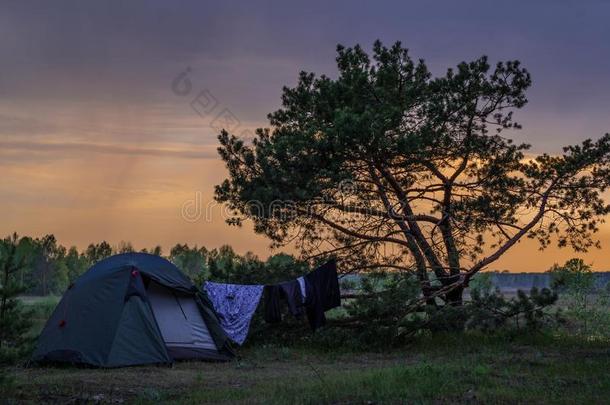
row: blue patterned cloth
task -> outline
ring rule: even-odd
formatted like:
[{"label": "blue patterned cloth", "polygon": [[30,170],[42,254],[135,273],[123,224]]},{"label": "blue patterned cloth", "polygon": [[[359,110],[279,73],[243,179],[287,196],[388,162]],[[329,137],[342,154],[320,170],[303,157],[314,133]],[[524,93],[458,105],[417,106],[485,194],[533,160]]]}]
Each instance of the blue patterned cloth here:
[{"label": "blue patterned cloth", "polygon": [[216,311],[220,319],[221,325],[224,330],[233,341],[240,345],[245,341],[248,333],[251,319],[260,301],[264,286],[260,285],[241,285],[210,282],[205,282],[204,288]]}]

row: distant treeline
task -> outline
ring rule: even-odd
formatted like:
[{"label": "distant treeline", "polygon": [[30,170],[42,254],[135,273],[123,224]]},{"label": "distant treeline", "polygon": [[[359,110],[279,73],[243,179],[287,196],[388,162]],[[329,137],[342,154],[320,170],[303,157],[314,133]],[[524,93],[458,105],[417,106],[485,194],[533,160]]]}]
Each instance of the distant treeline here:
[{"label": "distant treeline", "polygon": [[[61,295],[69,285],[94,264],[111,255],[136,251],[130,242],[121,242],[114,246],[105,241],[90,245],[81,251],[74,246],[67,248],[59,243],[53,234],[39,238],[25,237],[16,237],[18,246],[17,253],[25,258],[24,265],[17,274],[18,282],[27,288],[26,295]],[[229,246],[223,246],[217,249],[212,249],[184,244],[175,244],[166,256],[160,246],[139,250],[143,252],[166,257],[196,282],[209,278],[220,281],[242,283],[274,282],[305,273],[308,269],[307,264],[296,260],[293,256],[285,254],[277,254],[263,261],[250,252],[240,256]],[[7,237],[1,243],[10,243],[11,238]]]},{"label": "distant treeline", "polygon": [[[17,253],[25,258],[24,265],[18,272],[17,277],[19,284],[25,287],[27,295],[62,295],[68,286],[97,262],[115,254],[135,252],[133,245],[128,242],[121,242],[116,245],[112,245],[105,241],[90,244],[82,251],[73,246],[68,248],[59,244],[54,235],[50,234],[39,238],[13,236],[0,240],[0,243],[14,243],[10,240],[17,240]],[[166,255],[160,246],[139,251],[165,257],[189,276],[194,282],[199,283],[207,279],[224,282],[241,283],[266,283],[283,281],[306,273],[310,268],[309,264],[298,260],[291,255],[280,253],[263,260],[250,252],[240,256],[228,245],[212,249],[184,244],[176,244]],[[523,273],[487,272],[475,279],[487,278],[492,285],[503,290],[518,289],[528,290],[533,287],[542,288],[551,286],[552,278],[551,273]],[[594,274],[596,287],[602,287],[610,283],[610,272]],[[344,280],[359,284],[361,276],[354,274],[346,276]]]},{"label": "distant treeline", "polygon": [[[501,289],[502,290],[528,290],[534,287],[541,289],[542,288],[551,288],[553,284],[553,275],[550,271],[543,273],[519,273],[495,272],[483,273],[491,276],[490,280],[492,285]],[[597,272],[592,274],[594,281],[593,287],[598,288],[603,288],[610,283],[610,272]]]}]

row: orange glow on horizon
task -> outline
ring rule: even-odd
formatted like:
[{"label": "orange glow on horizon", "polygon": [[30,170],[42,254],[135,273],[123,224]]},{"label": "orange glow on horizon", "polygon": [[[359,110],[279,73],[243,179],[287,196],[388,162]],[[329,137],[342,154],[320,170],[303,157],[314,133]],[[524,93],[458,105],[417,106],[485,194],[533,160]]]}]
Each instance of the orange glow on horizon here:
[{"label": "orange glow on horizon", "polygon": [[[60,158],[58,150],[27,152],[29,157],[2,163],[3,180],[0,184],[0,195],[5,196],[0,203],[4,218],[0,230],[4,235],[16,231],[21,235],[40,236],[52,232],[63,245],[84,248],[90,243],[105,240],[115,245],[122,241],[131,241],[137,249],[162,245],[166,254],[175,243],[185,243],[213,248],[228,243],[240,253],[251,251],[263,258],[278,252],[269,248],[269,241],[262,236],[254,234],[249,223],[240,228],[228,226],[222,216],[222,208],[213,201],[213,186],[223,180],[226,173],[222,161],[211,154],[198,158],[182,158],[173,153],[147,153],[141,154],[119,153],[83,148],[76,152],[72,149]],[[574,256],[582,257],[598,271],[610,270],[610,258],[606,253],[610,245],[610,226],[604,224],[599,234],[604,249],[578,255],[567,249],[550,248],[540,253],[534,240],[523,240],[489,269],[517,272],[538,272],[547,270],[553,263],[561,263]],[[201,196],[202,212],[186,219],[182,215],[183,206],[195,198],[197,191]],[[17,152],[4,150],[4,155]]]}]

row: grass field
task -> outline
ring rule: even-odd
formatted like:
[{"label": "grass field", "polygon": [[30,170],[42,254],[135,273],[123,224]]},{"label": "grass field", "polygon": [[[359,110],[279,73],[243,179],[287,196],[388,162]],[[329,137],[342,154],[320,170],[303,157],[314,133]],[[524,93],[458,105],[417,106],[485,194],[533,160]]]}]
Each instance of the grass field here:
[{"label": "grass field", "polygon": [[339,347],[331,353],[302,348],[269,346],[248,349],[240,352],[241,359],[227,363],[181,362],[171,368],[151,366],[107,370],[75,368],[29,368],[15,367],[10,370],[15,377],[14,390],[4,397],[4,402],[103,403],[267,403],[290,404],[350,403],[500,403],[597,404],[607,403],[610,396],[610,347],[608,342],[539,336],[512,340],[506,337],[486,338],[471,336],[450,335],[418,340],[408,347],[388,352],[346,352]]}]

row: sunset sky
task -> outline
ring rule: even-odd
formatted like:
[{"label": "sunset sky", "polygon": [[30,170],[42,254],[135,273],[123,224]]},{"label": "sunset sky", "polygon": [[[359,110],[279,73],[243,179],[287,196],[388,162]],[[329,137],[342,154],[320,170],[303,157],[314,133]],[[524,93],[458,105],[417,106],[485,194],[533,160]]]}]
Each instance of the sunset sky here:
[{"label": "sunset sky", "polygon": [[[178,242],[215,247],[228,243],[241,253],[251,250],[263,258],[272,253],[267,240],[254,234],[250,226],[231,228],[224,223],[221,207],[206,208],[212,201],[213,187],[227,175],[215,149],[218,128],[226,127],[247,137],[255,127],[266,126],[266,114],[279,107],[282,85],[293,85],[300,70],[335,75],[335,44],[371,46],[377,37],[388,44],[400,39],[414,58],[424,58],[434,74],[440,74],[457,63],[487,54],[492,62],[518,58],[532,74],[533,85],[528,94],[530,103],[515,115],[524,128],[511,136],[532,144],[532,152],[560,153],[562,146],[597,137],[610,130],[610,3],[601,1],[529,2],[452,1],[406,2],[313,1],[294,3],[283,1],[246,2],[214,1],[83,2],[77,1],[4,1],[0,7],[0,208],[0,232],[36,236],[53,233],[62,244],[83,247],[94,241],[130,241],[138,248],[162,245],[167,250]],[[514,271],[543,271],[554,263],[576,255],[569,250],[538,252],[535,245],[525,241],[492,267]],[[610,270],[610,224],[599,233],[604,248],[582,256],[598,270]],[[192,85],[190,89],[171,86],[178,75],[185,72]],[[191,210],[199,192],[201,196],[202,214]]]}]

